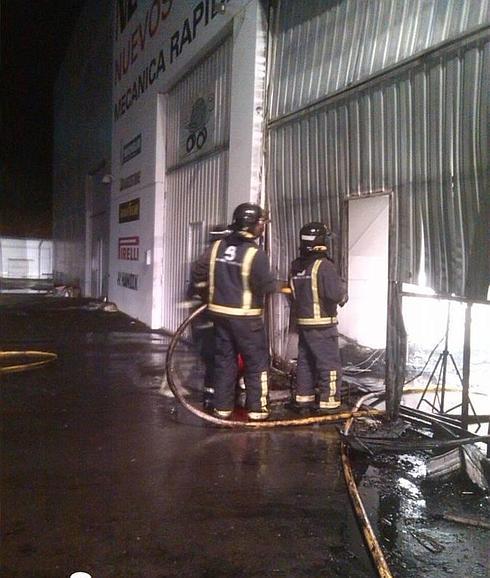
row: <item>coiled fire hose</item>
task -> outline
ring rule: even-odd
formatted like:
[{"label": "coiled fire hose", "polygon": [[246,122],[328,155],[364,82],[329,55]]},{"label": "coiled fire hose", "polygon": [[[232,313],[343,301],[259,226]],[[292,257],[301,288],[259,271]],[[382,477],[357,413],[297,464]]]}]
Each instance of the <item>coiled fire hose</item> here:
[{"label": "coiled fire hose", "polygon": [[[208,422],[218,426],[230,429],[234,428],[267,429],[276,427],[293,426],[301,426],[319,423],[324,423],[349,419],[354,415],[352,410],[343,411],[336,414],[322,415],[292,419],[280,419],[257,422],[252,421],[248,422],[233,420],[227,420],[218,418],[199,409],[187,401],[174,381],[173,373],[174,369],[173,356],[179,341],[187,328],[199,315],[205,311],[208,305],[204,304],[198,308],[188,317],[181,324],[174,335],[167,351],[165,367],[167,380],[169,386],[173,394],[184,408],[196,416]],[[369,415],[373,415],[373,411],[367,411],[356,408],[355,412],[356,416]]]},{"label": "coiled fire hose", "polygon": [[18,362],[11,365],[0,365],[0,377],[2,374],[23,372],[42,367],[57,359],[57,354],[43,351],[0,351],[0,363],[4,363],[6,360],[14,362],[19,359],[32,358],[35,360],[18,364]]}]

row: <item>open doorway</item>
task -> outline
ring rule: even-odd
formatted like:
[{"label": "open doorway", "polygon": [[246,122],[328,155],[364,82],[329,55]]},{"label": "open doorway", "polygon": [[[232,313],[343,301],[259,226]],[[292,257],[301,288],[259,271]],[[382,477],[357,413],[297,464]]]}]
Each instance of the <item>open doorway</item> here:
[{"label": "open doorway", "polygon": [[357,346],[367,354],[371,350],[380,351],[379,359],[386,348],[388,297],[390,197],[389,193],[346,200],[346,214],[348,226],[346,248],[349,302],[339,313],[339,330],[351,345]]}]

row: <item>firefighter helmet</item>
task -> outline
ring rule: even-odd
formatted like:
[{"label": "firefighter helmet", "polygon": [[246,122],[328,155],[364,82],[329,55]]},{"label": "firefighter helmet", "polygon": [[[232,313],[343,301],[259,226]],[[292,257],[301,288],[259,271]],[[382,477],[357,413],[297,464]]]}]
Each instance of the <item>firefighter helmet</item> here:
[{"label": "firefighter helmet", "polygon": [[241,231],[250,233],[254,233],[257,226],[258,225],[265,222],[267,218],[266,212],[259,205],[252,203],[242,203],[236,207],[233,213],[231,228],[236,231]]},{"label": "firefighter helmet", "polygon": [[330,232],[326,225],[320,222],[312,222],[303,226],[300,230],[300,250],[302,254],[306,254],[312,251],[323,251],[327,250],[328,237],[330,236]]}]

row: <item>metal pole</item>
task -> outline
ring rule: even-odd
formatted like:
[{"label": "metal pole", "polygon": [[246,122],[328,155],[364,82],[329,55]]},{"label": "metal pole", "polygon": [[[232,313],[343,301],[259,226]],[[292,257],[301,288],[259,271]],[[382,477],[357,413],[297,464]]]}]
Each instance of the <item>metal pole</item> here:
[{"label": "metal pole", "polygon": [[463,389],[462,394],[462,426],[466,429],[468,429],[468,422],[469,410],[468,412],[470,397],[469,399],[470,371],[471,347],[471,319],[472,303],[468,301],[465,311],[465,323],[464,338],[462,382]]},{"label": "metal pole", "polygon": [[442,379],[441,394],[440,409],[440,413],[444,413],[444,403],[446,380],[447,366],[448,348],[448,344],[450,324],[451,303],[449,300],[448,302],[447,321],[445,338],[445,342],[443,354],[442,365]]}]

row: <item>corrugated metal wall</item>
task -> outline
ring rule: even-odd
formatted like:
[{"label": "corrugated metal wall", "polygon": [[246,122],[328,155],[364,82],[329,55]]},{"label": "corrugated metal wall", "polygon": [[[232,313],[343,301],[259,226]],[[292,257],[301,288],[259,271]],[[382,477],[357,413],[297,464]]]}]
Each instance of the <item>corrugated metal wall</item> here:
[{"label": "corrugated metal wall", "polygon": [[310,0],[303,2],[292,0],[279,0],[274,3],[272,28],[273,38],[270,73],[271,83],[269,114],[272,119],[297,110],[387,68],[422,51],[453,38],[490,20],[490,2],[485,0]]},{"label": "corrugated metal wall", "polygon": [[[230,81],[231,69],[232,42],[230,36],[226,41],[215,51],[181,80],[168,94],[166,167],[169,172],[177,166],[190,162],[212,150],[228,146],[229,136]],[[199,120],[195,118],[200,112],[208,117],[205,121],[207,132],[207,139],[205,144],[201,149],[196,148],[190,153],[183,149],[185,137],[192,132],[189,126],[192,122],[199,124]],[[207,114],[203,111],[193,111],[192,105],[199,99],[203,99],[207,105]]]},{"label": "corrugated metal wall", "polygon": [[[392,239],[395,250],[393,272],[398,281],[416,282],[424,249],[426,282],[440,293],[465,294],[471,259],[482,223],[488,213],[489,156],[488,149],[488,88],[490,84],[490,35],[487,28],[449,44],[330,97],[326,96],[349,83],[460,31],[456,26],[469,26],[489,19],[488,2],[411,2],[414,7],[399,26],[388,14],[408,8],[405,2],[315,2],[303,4],[300,16],[297,3],[286,0],[279,3],[275,15],[270,83],[267,185],[273,221],[271,255],[279,275],[284,278],[291,260],[296,253],[298,228],[307,221],[321,219],[328,223],[338,236],[342,233],[342,204],[346,198],[388,191],[394,191],[396,225]],[[279,303],[274,310],[276,351],[283,351],[286,317]],[[294,62],[294,53],[317,54],[307,46],[310,41],[317,47],[332,42],[323,57]],[[321,102],[308,109],[298,110],[304,105],[320,98]],[[368,52],[377,64],[365,64]],[[337,45],[331,38],[343,39]]]},{"label": "corrugated metal wall", "polygon": [[223,222],[225,218],[225,203],[223,198],[227,190],[227,169],[228,155],[227,151],[209,157],[205,160],[190,164],[168,176],[168,193],[166,206],[167,224],[165,231],[164,327],[173,332],[189,312],[174,306],[184,300],[190,264],[205,247],[192,241],[196,238],[193,234],[197,228],[197,223],[202,222],[205,243],[209,227]]},{"label": "corrugated metal wall", "polygon": [[[185,290],[189,277],[190,264],[204,249],[210,228],[223,224],[226,218],[226,206],[228,171],[228,154],[230,103],[232,42],[230,37],[207,58],[178,83],[168,96],[167,123],[167,157],[164,268],[165,272],[163,326],[173,332],[190,311],[175,307],[175,303],[185,300]],[[193,131],[188,130],[189,124],[196,121],[196,110],[192,106],[200,97],[211,103],[207,121],[208,139],[202,148],[187,154],[184,141]],[[197,110],[197,117],[204,112]]]},{"label": "corrugated metal wall", "polygon": [[462,47],[452,54],[434,55],[424,63],[397,76],[350,95],[314,113],[284,124],[270,131],[269,189],[278,246],[288,247],[288,251],[274,252],[280,273],[284,273],[289,259],[297,244],[296,233],[303,222],[321,217],[340,234],[341,202],[348,197],[393,190],[398,192],[399,227],[398,279],[413,283],[418,273],[422,237],[425,243],[425,257],[428,282],[438,292],[464,294],[469,255],[481,207],[488,193],[488,99],[485,90],[490,81],[490,42],[488,38],[470,46]]}]

